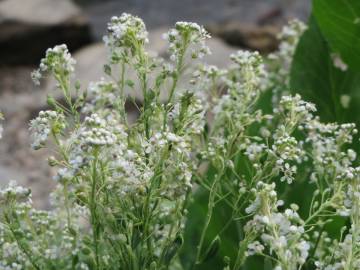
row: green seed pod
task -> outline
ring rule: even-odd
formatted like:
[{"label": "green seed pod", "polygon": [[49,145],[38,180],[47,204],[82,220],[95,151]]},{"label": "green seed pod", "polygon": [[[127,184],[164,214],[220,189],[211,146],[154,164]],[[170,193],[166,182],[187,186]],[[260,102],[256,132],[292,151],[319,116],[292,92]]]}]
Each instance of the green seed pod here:
[{"label": "green seed pod", "polygon": [[85,246],[82,250],[82,253],[86,255],[88,255],[92,252],[90,248],[86,247]]},{"label": "green seed pod", "polygon": [[76,80],[75,85],[75,89],[78,90],[81,88],[81,84],[79,80]]},{"label": "green seed pod", "polygon": [[58,163],[58,162],[54,156],[50,156],[48,159],[48,162],[49,166],[53,167],[57,165]]},{"label": "green seed pod", "polygon": [[104,72],[105,74],[110,76],[112,72],[110,65],[104,65],[103,70],[104,68]]},{"label": "green seed pod", "polygon": [[50,106],[52,108],[56,108],[57,106],[56,101],[52,96],[48,95],[47,98],[47,102],[48,106]]},{"label": "green seed pod", "polygon": [[77,234],[77,232],[71,227],[68,228],[70,234],[75,237]]}]

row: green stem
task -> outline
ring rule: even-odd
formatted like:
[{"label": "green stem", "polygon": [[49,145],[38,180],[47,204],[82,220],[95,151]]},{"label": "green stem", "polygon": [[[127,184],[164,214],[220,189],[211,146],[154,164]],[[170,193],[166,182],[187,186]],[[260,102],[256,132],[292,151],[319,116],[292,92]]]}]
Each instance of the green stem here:
[{"label": "green stem", "polygon": [[97,173],[98,153],[96,148],[94,155],[95,159],[94,159],[92,167],[91,184],[90,205],[89,206],[90,208],[92,231],[95,256],[96,269],[101,269],[100,263],[99,246],[99,236],[100,230],[98,218],[97,213],[96,194],[97,190]]},{"label": "green stem", "polygon": [[217,186],[217,184],[220,180],[222,176],[222,173],[219,173],[217,177],[215,179],[212,185],[209,196],[208,207],[207,214],[204,226],[201,234],[200,241],[197,247],[196,261],[196,265],[201,263],[201,255],[202,247],[204,243],[206,233],[211,220],[215,204],[215,200],[216,192],[215,190]]}]

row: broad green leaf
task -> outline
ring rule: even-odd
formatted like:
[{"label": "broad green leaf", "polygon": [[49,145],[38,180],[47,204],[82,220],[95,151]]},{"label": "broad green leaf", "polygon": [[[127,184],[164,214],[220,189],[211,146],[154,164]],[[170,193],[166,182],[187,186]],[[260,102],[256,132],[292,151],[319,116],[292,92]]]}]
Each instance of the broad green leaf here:
[{"label": "broad green leaf", "polygon": [[316,20],[312,17],[309,24],[309,28],[301,38],[295,53],[291,71],[291,86],[293,93],[300,93],[305,100],[313,102],[317,105],[318,113],[323,121],[336,121],[340,123],[349,122],[354,122],[360,125],[360,73],[349,69],[343,71],[339,68],[334,66],[334,63],[328,43],[324,38],[317,24]]},{"label": "broad green leaf", "polygon": [[351,67],[360,70],[360,1],[356,0],[313,0],[313,13],[316,19],[322,33],[325,38],[329,43],[333,51],[340,54],[342,59]]}]

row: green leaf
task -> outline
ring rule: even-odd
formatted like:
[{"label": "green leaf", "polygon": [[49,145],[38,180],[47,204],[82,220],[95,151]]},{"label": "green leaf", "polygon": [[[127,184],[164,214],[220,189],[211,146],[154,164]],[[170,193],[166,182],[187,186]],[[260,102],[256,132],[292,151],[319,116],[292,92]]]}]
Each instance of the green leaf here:
[{"label": "green leaf", "polygon": [[317,105],[318,113],[323,121],[336,121],[340,123],[347,122],[356,122],[359,126],[360,104],[360,73],[349,69],[344,71],[334,66],[330,48],[323,36],[314,17],[311,17],[309,27],[300,40],[294,56],[291,72],[291,79],[290,83],[292,90],[296,93],[300,93],[305,100],[313,102]]},{"label": "green leaf", "polygon": [[330,45],[332,51],[340,54],[342,59],[351,67],[360,70],[360,1],[356,0],[313,0],[313,12],[323,35]]}]

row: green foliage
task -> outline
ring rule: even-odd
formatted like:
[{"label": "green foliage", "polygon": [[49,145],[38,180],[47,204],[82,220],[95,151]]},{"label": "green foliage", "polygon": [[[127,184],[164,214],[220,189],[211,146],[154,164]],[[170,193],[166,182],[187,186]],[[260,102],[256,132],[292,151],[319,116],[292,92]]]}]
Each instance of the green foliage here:
[{"label": "green foliage", "polygon": [[332,56],[332,52],[319,27],[316,18],[312,17],[309,24],[309,28],[302,37],[295,53],[291,73],[291,87],[295,93],[299,93],[306,99],[311,101],[317,104],[319,114],[324,121],[336,121],[341,123],[348,122],[353,122],[360,123],[359,114],[360,116],[360,72],[354,71],[351,67],[344,70],[342,70],[334,65],[334,60]]},{"label": "green foliage", "polygon": [[360,70],[360,1],[352,0],[313,0],[313,12],[322,34],[329,44],[333,52],[339,53],[341,57],[349,66],[355,70]]}]

